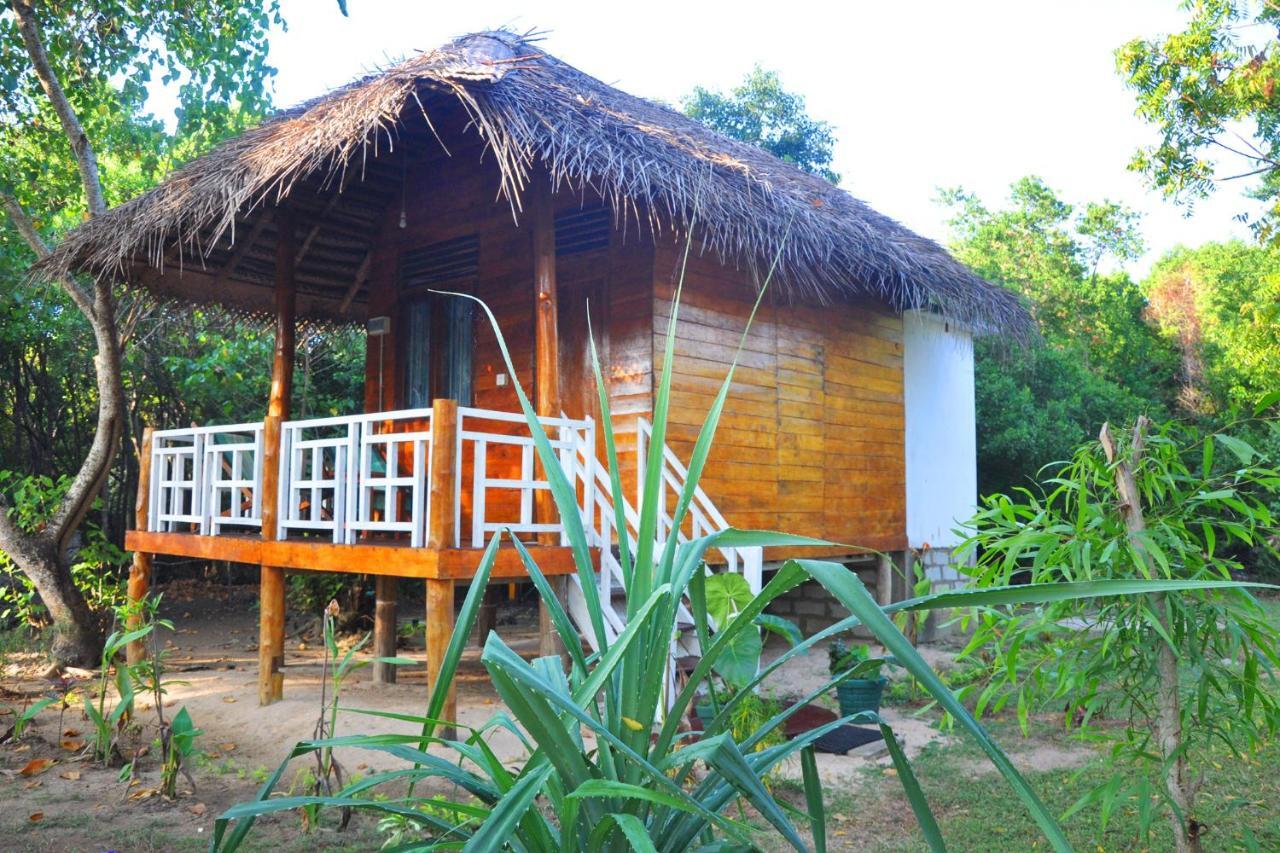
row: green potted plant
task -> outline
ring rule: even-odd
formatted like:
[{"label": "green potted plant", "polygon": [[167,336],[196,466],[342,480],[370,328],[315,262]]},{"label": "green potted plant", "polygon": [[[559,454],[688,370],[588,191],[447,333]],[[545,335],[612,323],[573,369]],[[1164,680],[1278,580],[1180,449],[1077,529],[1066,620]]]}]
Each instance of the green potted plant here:
[{"label": "green potted plant", "polygon": [[836,685],[836,690],[841,716],[847,716],[865,711],[878,712],[887,680],[881,673],[883,666],[893,661],[889,658],[871,658],[869,645],[863,644],[851,645],[837,638],[829,647],[829,673],[835,677],[852,670],[855,674]]},{"label": "green potted plant", "polygon": [[[793,646],[803,639],[798,627],[790,621],[772,614],[757,614],[752,623],[761,630],[747,630],[739,633],[712,667],[713,677],[708,680],[709,692],[702,694],[694,705],[694,712],[706,730],[721,706],[746,686],[756,675],[764,645],[762,631],[770,631],[784,638]],[[755,597],[743,575],[728,572],[716,573],[707,572],[704,579],[706,609],[711,625],[716,629],[727,627]],[[742,711],[757,707],[759,697],[747,697],[742,704]]]}]

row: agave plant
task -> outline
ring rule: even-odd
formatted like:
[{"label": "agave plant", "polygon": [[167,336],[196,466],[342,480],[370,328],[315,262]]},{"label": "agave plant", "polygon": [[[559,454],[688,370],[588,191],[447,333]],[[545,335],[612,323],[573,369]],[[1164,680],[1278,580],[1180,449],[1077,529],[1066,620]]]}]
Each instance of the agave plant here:
[{"label": "agave plant", "polygon": [[[465,599],[424,716],[416,718],[373,711],[359,713],[421,722],[420,735],[364,735],[300,742],[253,800],[230,808],[215,822],[214,850],[235,850],[259,815],[304,807],[374,811],[416,825],[420,841],[403,843],[396,850],[625,850],[750,849],[757,832],[772,831],[798,850],[825,850],[825,812],[812,744],[851,716],[777,745],[757,748],[798,709],[854,673],[841,672],[739,742],[728,728],[735,707],[788,660],[856,626],[863,625],[982,748],[1057,851],[1071,848],[1051,813],[1001,749],[892,623],[893,612],[1006,605],[1189,588],[1192,584],[1115,581],[1047,584],[935,594],[881,608],[852,571],[839,563],[791,559],[724,624],[709,628],[704,556],[710,548],[777,547],[832,544],[777,532],[726,530],[684,543],[657,543],[661,452],[664,445],[680,290],[678,283],[653,412],[652,433],[636,541],[629,541],[609,404],[593,344],[592,349],[627,601],[626,630],[588,656],[574,627],[533,558],[518,540],[512,539],[568,651],[568,669],[557,656],[527,662],[494,632],[484,642],[481,659],[508,711],[453,740],[440,737],[445,694],[477,615],[501,537],[491,539]],[[727,697],[702,734],[691,733],[681,722],[717,667],[775,598],[812,577],[853,615],[796,644]],[[274,792],[291,759],[333,748],[375,750],[403,760],[406,766],[354,782],[333,796],[289,797]],[[569,483],[519,381],[514,385],[565,526],[596,636],[604,639],[604,613],[573,485]],[[941,832],[892,728],[876,715],[863,713],[858,721],[878,724],[924,837],[932,850],[944,849]],[[678,694],[669,697],[664,667],[683,601],[690,603],[703,654]],[[695,444],[670,528],[679,529],[703,470],[733,377],[730,367]],[[761,781],[774,766],[798,753],[805,795],[804,811],[780,799]],[[487,735],[498,726],[516,733],[531,754],[517,773],[508,769],[487,745]],[[464,801],[416,794],[413,786],[426,779],[454,786],[467,794]],[[492,313],[484,303],[512,377],[518,376]],[[729,817],[733,803],[750,805]]]}]

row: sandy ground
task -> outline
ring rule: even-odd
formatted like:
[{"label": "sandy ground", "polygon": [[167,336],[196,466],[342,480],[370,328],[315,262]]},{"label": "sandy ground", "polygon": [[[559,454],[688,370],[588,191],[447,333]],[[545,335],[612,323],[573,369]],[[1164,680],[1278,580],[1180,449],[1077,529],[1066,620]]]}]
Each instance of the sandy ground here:
[{"label": "sandy ground", "polygon": [[[0,792],[9,807],[0,811],[0,848],[17,850],[174,849],[175,837],[203,845],[218,812],[254,795],[263,776],[281,763],[296,742],[311,737],[321,708],[323,652],[314,619],[291,620],[287,630],[284,700],[267,708],[257,706],[255,587],[171,584],[163,601],[177,631],[166,639],[169,664],[182,683],[172,685],[164,705],[170,715],[185,706],[203,733],[198,742],[205,755],[192,770],[194,786],[184,781],[180,798],[170,803],[155,795],[154,759],[143,757],[140,780],[130,788],[116,779],[117,771],[98,768],[77,756],[74,748],[88,727],[78,701],[60,717],[55,707],[40,714],[32,736],[0,746]],[[343,686],[342,707],[408,714],[422,713],[426,703],[425,664],[402,667],[397,685],[374,684],[369,666],[356,670]],[[502,708],[473,645],[464,660],[458,677],[459,722],[478,728]],[[820,685],[826,674],[825,649],[789,661],[765,686],[779,698],[800,696]],[[0,708],[16,711],[50,685],[35,678],[35,660],[15,658],[8,664]],[[818,756],[823,780],[841,790],[866,782],[861,772],[869,763],[888,764],[888,757]],[[912,756],[942,736],[928,721],[889,708],[884,713]],[[497,630],[515,650],[532,655],[538,645],[531,610],[503,612]],[[416,732],[415,724],[350,713],[340,714],[336,733]],[[338,756],[348,773],[366,773],[403,765],[383,753],[348,750]],[[296,818],[278,818],[263,830],[270,849],[285,849],[302,839]],[[515,735],[498,729],[488,741],[503,762],[516,766],[527,755]],[[308,764],[299,758],[285,775],[282,788],[293,787]],[[48,768],[33,776],[20,776],[20,770],[38,757],[51,759]],[[147,699],[139,699],[138,717],[149,726],[154,710]],[[423,661],[421,642],[401,649],[400,656]],[[781,776],[799,778],[798,761],[780,769]],[[154,736],[154,730],[140,732],[133,745],[145,746]],[[361,843],[348,836],[345,843],[374,846],[371,835]],[[8,726],[11,716],[0,716],[0,730]],[[402,602],[402,619],[413,604]],[[299,849],[317,849],[305,841]],[[834,708],[832,697],[821,701]]]}]

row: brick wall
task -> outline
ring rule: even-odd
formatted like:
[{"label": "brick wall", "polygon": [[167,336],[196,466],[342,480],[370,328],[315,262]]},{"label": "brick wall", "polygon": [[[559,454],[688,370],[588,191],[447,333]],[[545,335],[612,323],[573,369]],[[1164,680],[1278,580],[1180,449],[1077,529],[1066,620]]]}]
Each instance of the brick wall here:
[{"label": "brick wall", "polygon": [[[807,581],[772,602],[767,611],[793,621],[805,636],[810,636],[850,615],[849,611],[839,603],[816,581]],[[934,592],[957,588],[963,584],[963,577],[953,563],[951,549],[935,548],[911,552],[912,561],[931,579]],[[853,569],[875,599],[879,600],[877,563],[873,560],[845,564]],[[914,567],[909,575],[909,580],[903,577],[903,561],[895,554],[894,583],[894,601],[911,596],[915,581]],[[926,624],[920,640],[929,641],[939,637],[939,619],[931,617]],[[870,638],[869,634],[861,629],[853,631],[855,637]]]},{"label": "brick wall", "polygon": [[[768,608],[769,612],[788,619],[796,624],[807,638],[836,622],[849,616],[850,612],[817,582],[810,580],[793,589],[773,601]],[[863,561],[857,563],[847,564],[856,572],[873,596],[877,597],[877,567],[875,561]]]}]

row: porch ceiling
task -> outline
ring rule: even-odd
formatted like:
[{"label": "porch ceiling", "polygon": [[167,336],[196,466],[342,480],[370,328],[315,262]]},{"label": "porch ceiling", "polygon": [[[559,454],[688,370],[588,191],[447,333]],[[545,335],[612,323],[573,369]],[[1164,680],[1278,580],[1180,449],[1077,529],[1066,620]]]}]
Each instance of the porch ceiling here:
[{"label": "porch ceiling", "polygon": [[[297,251],[295,273],[299,316],[347,322],[363,320],[366,314],[368,269],[375,240],[391,207],[399,200],[404,155],[388,154],[326,180],[310,179],[295,189],[282,205],[295,222]],[[160,296],[200,303],[218,302],[243,313],[270,315],[273,311],[274,270],[280,208],[266,203],[238,213],[234,228],[209,249],[205,233],[195,252],[177,241],[165,251],[163,265],[154,266],[144,260],[134,262],[128,277]]]}]

